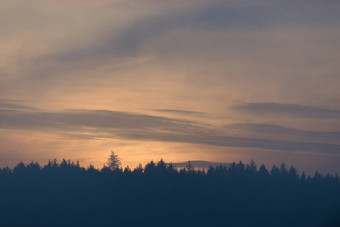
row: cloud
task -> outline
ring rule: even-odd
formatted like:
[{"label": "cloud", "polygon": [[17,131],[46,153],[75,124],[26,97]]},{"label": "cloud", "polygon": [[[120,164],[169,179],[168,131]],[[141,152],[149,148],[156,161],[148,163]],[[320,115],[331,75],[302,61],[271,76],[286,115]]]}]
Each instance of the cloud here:
[{"label": "cloud", "polygon": [[284,127],[276,125],[268,124],[264,124],[243,123],[224,125],[225,130],[236,130],[248,133],[262,137],[267,138],[277,138],[293,140],[318,141],[324,141],[337,143],[340,139],[340,131],[331,131],[329,132],[301,130],[299,129]]},{"label": "cloud", "polygon": [[7,128],[26,128],[64,129],[82,127],[109,129],[153,129],[151,128],[166,130],[170,130],[174,131],[178,129],[184,130],[184,128],[188,129],[195,127],[193,122],[188,121],[155,116],[115,111],[99,110],[66,110],[58,112],[31,112],[25,111],[0,109],[0,127]]},{"label": "cloud", "polygon": [[310,106],[297,104],[291,104],[273,103],[261,102],[259,103],[247,103],[240,105],[233,106],[233,108],[237,110],[245,113],[256,114],[272,114],[287,115],[296,117],[311,118],[331,118],[340,119],[340,111],[336,110],[318,107],[314,106]]},{"label": "cloud", "polygon": [[0,99],[0,110],[28,110],[35,111],[39,110],[37,108],[25,105],[22,104],[22,102],[14,100],[12,100]]},{"label": "cloud", "polygon": [[191,111],[184,110],[170,109],[149,109],[152,111],[163,113],[177,114],[181,115],[185,115],[202,116],[207,114],[203,112]]},{"label": "cloud", "polygon": [[[21,16],[20,21],[15,14],[12,20],[5,20],[1,22],[16,28],[24,25],[26,37],[16,33],[5,39],[4,47],[17,47],[9,50],[10,56],[15,49],[18,59],[8,57],[4,58],[7,63],[10,58],[12,64],[2,68],[16,75],[10,76],[7,82],[1,79],[0,88],[8,94],[17,94],[19,89],[24,93],[34,94],[38,90],[47,90],[53,86],[53,90],[61,89],[67,86],[81,87],[86,81],[93,80],[95,84],[100,80],[115,84],[122,78],[126,78],[127,72],[134,69],[131,84],[146,74],[154,78],[143,81],[158,81],[168,71],[176,77],[187,77],[191,84],[218,86],[229,89],[249,89],[247,85],[257,83],[256,78],[260,75],[271,81],[273,71],[282,74],[295,74],[277,69],[289,68],[285,58],[293,59],[291,50],[313,57],[300,42],[314,48],[320,58],[329,63],[324,55],[331,57],[329,53],[325,54],[321,51],[336,42],[337,36],[334,27],[322,26],[328,30],[320,30],[319,24],[339,23],[339,17],[333,12],[338,8],[336,3],[328,1],[320,7],[319,3],[307,1],[276,1],[272,3],[268,1],[204,1],[196,0],[185,3],[178,1],[143,1],[139,3],[128,2],[126,7],[119,8],[112,0],[112,6],[103,8],[99,7],[89,8],[52,1],[38,1],[42,4],[29,4],[30,8],[24,7],[27,3],[21,0],[19,6],[12,3],[12,8],[21,8],[16,14]],[[266,87],[261,90],[266,92],[269,88],[261,83],[256,86]],[[279,64],[283,67],[276,68],[265,67]],[[294,58],[307,59],[305,56],[295,55]],[[142,65],[137,59],[148,59]],[[291,82],[299,84],[298,77]],[[185,68],[177,67],[179,61]],[[26,14],[31,15],[29,20],[25,19]],[[317,31],[317,37],[309,31]],[[287,83],[278,78],[276,82]],[[14,36],[16,42],[9,42]],[[323,75],[325,82],[328,75]],[[295,46],[303,47],[302,51]],[[335,33],[330,35],[329,29]],[[301,71],[301,68],[291,70]],[[207,85],[208,80],[213,82]],[[336,54],[336,48],[332,48]],[[169,59],[170,54],[173,58]]]},{"label": "cloud", "polygon": [[[73,39],[72,45],[63,50],[53,51],[39,56],[33,60],[29,60],[29,63],[35,63],[39,68],[31,75],[57,75],[59,72],[79,70],[79,68],[98,67],[98,63],[104,64],[108,62],[124,61],[129,58],[138,56],[145,48],[150,50],[150,41],[165,34],[175,31],[181,31],[187,29],[199,30],[205,32],[221,31],[230,29],[245,30],[249,31],[254,30],[260,30],[265,28],[278,26],[284,24],[308,24],[313,22],[324,23],[340,23],[339,17],[334,13],[339,6],[331,1],[328,2],[334,7],[326,7],[320,8],[319,4],[308,2],[309,7],[305,7],[305,2],[287,1],[279,1],[274,4],[263,1],[258,2],[244,1],[241,3],[235,3],[235,1],[212,1],[208,3],[204,1],[191,1],[190,6],[175,7],[179,3],[174,3],[167,1],[162,4],[157,4],[153,1],[146,1],[142,3],[143,9],[146,8],[154,9],[154,13],[146,11],[143,15],[137,15],[122,22],[122,26],[116,29],[116,21],[110,21],[105,29],[87,37],[88,41],[85,45],[80,46],[74,45],[75,41]],[[135,5],[131,4],[123,10],[135,12],[134,7],[139,7],[142,5]],[[83,35],[77,39],[84,39]],[[156,8],[152,7],[154,5],[158,6]],[[49,69],[45,70],[46,65]],[[91,65],[90,62],[96,62]]]},{"label": "cloud", "polygon": [[[318,4],[309,2],[309,8],[305,7],[304,3],[299,3],[295,1],[280,1],[275,4],[271,4],[265,1],[261,1],[260,4],[248,1],[238,4],[231,4],[227,1],[212,1],[209,3],[199,1],[194,2],[188,7],[176,8],[169,0],[164,6],[159,8],[160,13],[152,13],[128,24],[117,33],[116,31],[103,33],[95,38],[92,44],[85,48],[71,50],[56,57],[61,61],[68,62],[75,62],[95,58],[114,56],[121,58],[123,57],[136,55],[147,42],[154,37],[160,36],[165,33],[185,29],[210,30],[222,30],[232,28],[252,30],[275,26],[288,23],[309,23],[313,22],[326,23],[333,23],[340,22],[339,18],[336,14],[335,8],[340,8],[337,4],[333,7],[320,8]],[[290,13],[287,17],[283,12]],[[155,4],[153,2],[145,4]]]},{"label": "cloud", "polygon": [[157,141],[174,142],[209,145],[218,146],[252,148],[282,151],[302,152],[301,151],[323,154],[339,154],[340,148],[340,144],[321,143],[309,142],[298,142],[294,141],[230,136],[225,136],[224,134],[213,129],[207,125],[192,121],[141,114],[125,112],[101,110],[67,110],[56,112],[38,112],[18,110],[10,110],[2,109],[0,112],[0,127],[8,129],[21,129],[43,131],[54,132],[64,136],[76,137],[79,136],[79,139],[100,138],[118,138],[126,140],[134,140]]},{"label": "cloud", "polygon": [[234,147],[256,149],[262,149],[279,151],[302,152],[322,154],[332,154],[339,155],[340,148],[340,144],[323,143],[305,142],[301,142],[282,140],[251,138],[240,137],[224,136],[212,133],[205,132],[205,134],[201,133],[186,134],[182,135],[173,133],[166,133],[148,132],[143,134],[127,134],[125,138],[133,139],[138,140],[151,140],[160,141],[177,142],[208,145],[230,147]]}]

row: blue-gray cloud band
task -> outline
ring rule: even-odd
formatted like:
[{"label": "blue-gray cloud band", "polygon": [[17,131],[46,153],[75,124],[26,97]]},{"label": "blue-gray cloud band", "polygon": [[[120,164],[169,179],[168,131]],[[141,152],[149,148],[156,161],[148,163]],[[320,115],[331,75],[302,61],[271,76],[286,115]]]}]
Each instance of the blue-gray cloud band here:
[{"label": "blue-gray cloud band", "polygon": [[[90,59],[101,59],[111,57],[120,59],[129,56],[133,56],[139,53],[144,44],[149,40],[171,31],[189,28],[204,30],[218,31],[223,29],[232,28],[253,30],[285,24],[300,24],[318,23],[325,24],[340,23],[340,18],[337,13],[340,7],[335,1],[327,1],[330,6],[322,8],[317,2],[305,1],[284,1],[277,1],[274,5],[265,1],[259,3],[248,2],[245,4],[231,4],[227,1],[210,1],[206,3],[197,4],[187,8],[168,11],[158,15],[144,17],[129,24],[117,34],[109,31],[98,35],[92,43],[85,48],[79,49],[71,49],[59,55],[43,56],[41,60],[52,59],[59,62],[74,63]],[[310,7],[304,7],[307,3]],[[171,5],[171,0],[168,4]]]},{"label": "blue-gray cloud band", "polygon": [[162,113],[168,113],[173,114],[184,115],[201,116],[205,115],[207,114],[203,112],[191,111],[184,110],[170,109],[149,109],[152,111]]},{"label": "blue-gray cloud band", "polygon": [[271,103],[263,102],[257,103],[247,103],[240,105],[234,106],[233,108],[240,111],[248,113],[265,114],[274,114],[287,115],[296,117],[313,118],[333,118],[340,119],[340,111],[326,108],[296,104]]},{"label": "blue-gray cloud band", "polygon": [[291,138],[308,140],[313,141],[320,141],[318,140],[327,141],[331,141],[335,143],[340,142],[340,131],[328,131],[324,132],[318,131],[312,131],[289,128],[281,126],[268,124],[241,123],[237,124],[233,124],[224,126],[225,130],[240,130],[252,133],[256,133],[268,137],[274,137],[287,138],[287,137]]},{"label": "blue-gray cloud band", "polygon": [[227,136],[211,127],[197,122],[149,115],[116,111],[98,110],[66,110],[58,112],[29,111],[13,109],[12,110],[0,108],[0,128],[46,131],[55,132],[67,136],[80,138],[84,138],[84,132],[86,133],[85,138],[118,138],[132,140],[143,140],[175,142],[231,147],[238,147],[297,152],[302,151],[323,154],[339,154],[340,150],[340,144],[332,143],[299,142],[295,141],[271,139],[238,137],[239,136]]}]

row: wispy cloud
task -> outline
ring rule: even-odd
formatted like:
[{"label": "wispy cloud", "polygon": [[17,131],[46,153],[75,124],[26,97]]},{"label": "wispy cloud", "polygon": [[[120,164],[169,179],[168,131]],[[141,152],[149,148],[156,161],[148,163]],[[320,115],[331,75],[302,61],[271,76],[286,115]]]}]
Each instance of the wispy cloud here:
[{"label": "wispy cloud", "polygon": [[340,118],[340,111],[331,109],[297,104],[293,104],[273,103],[262,102],[260,103],[246,103],[241,105],[237,105],[232,108],[247,113],[254,114],[252,113],[261,114],[271,114],[288,115],[296,117],[311,118],[336,118],[336,119]]},{"label": "wispy cloud", "polygon": [[152,111],[163,113],[177,114],[182,115],[188,115],[199,116],[203,116],[207,114],[203,112],[191,111],[186,110],[170,109],[149,109]]},{"label": "wispy cloud", "polygon": [[78,127],[106,128],[117,129],[142,129],[153,128],[165,130],[181,130],[185,129],[189,130],[190,128],[195,127],[193,122],[188,121],[155,116],[115,111],[99,110],[66,110],[58,112],[32,112],[16,110],[12,110],[0,109],[0,126],[4,128],[17,128],[15,127],[24,128],[49,128],[53,129],[64,128],[64,129]]},{"label": "wispy cloud", "polygon": [[[85,58],[96,57],[99,55],[127,55],[136,53],[146,41],[154,37],[170,31],[186,28],[203,29],[223,29],[228,28],[257,29],[265,27],[269,27],[292,22],[297,23],[299,22],[306,23],[323,18],[318,22],[323,23],[335,22],[340,20],[335,13],[337,4],[332,8],[322,9],[322,13],[316,13],[321,11],[317,3],[311,4],[309,1],[309,8],[304,7],[303,0],[300,4],[295,1],[280,1],[276,4],[271,4],[265,1],[261,1],[260,4],[249,1],[246,1],[241,4],[237,4],[224,1],[213,1],[209,2],[201,1],[192,1],[189,7],[174,7],[174,4],[169,1],[163,7],[168,5],[168,7],[159,9],[162,13],[154,13],[144,17],[129,24],[118,34],[109,32],[104,34],[105,38],[100,43],[98,39],[89,48],[77,50],[62,55],[61,58],[67,61],[78,60]],[[289,17],[285,16],[282,11],[289,13]],[[324,12],[329,9],[334,13],[328,13]],[[155,4],[152,1],[147,4]],[[170,11],[169,6],[172,6]]]},{"label": "wispy cloud", "polygon": [[0,99],[0,110],[26,110],[37,111],[38,109],[34,107],[23,104],[23,102],[15,100]]},{"label": "wispy cloud", "polygon": [[[272,150],[299,152],[303,151],[322,154],[326,153],[339,154],[340,148],[340,144],[319,143],[311,142],[298,142],[294,141],[244,137],[234,136],[225,136],[222,131],[217,131],[207,125],[192,121],[141,114],[125,112],[101,110],[66,110],[58,112],[36,112],[20,110],[0,110],[0,128],[33,130],[55,132],[64,136],[77,137],[79,134],[79,139],[100,138],[119,138],[127,140],[141,140],[156,141],[175,142],[219,146],[252,148]],[[274,129],[277,133],[280,130]]]},{"label": "wispy cloud", "polygon": [[241,123],[236,124],[224,125],[225,130],[238,130],[236,131],[256,135],[265,138],[277,138],[299,141],[299,140],[310,141],[324,141],[338,143],[340,140],[340,131],[311,131],[285,127],[276,125],[268,124]]},{"label": "wispy cloud", "polygon": [[[129,58],[138,56],[144,49],[150,49],[150,41],[165,34],[186,29],[190,29],[199,30],[203,32],[228,30],[229,29],[256,30],[278,26],[285,24],[296,23],[308,24],[317,21],[322,24],[329,23],[336,23],[340,21],[335,12],[340,7],[332,1],[328,2],[334,6],[321,8],[317,2],[308,2],[309,7],[305,7],[305,1],[298,2],[294,1],[279,1],[274,4],[263,1],[257,2],[247,1],[237,4],[233,1],[222,1],[218,0],[209,2],[203,1],[191,1],[191,3],[182,7],[176,7],[176,4],[181,5],[181,4],[168,1],[163,4],[156,4],[156,1],[145,1],[140,6],[147,8],[153,5],[158,5],[154,10],[159,12],[146,13],[127,19],[119,29],[116,28],[116,21],[110,22],[105,29],[98,34],[86,37],[88,39],[87,45],[75,46],[77,45],[68,45],[66,49],[58,50],[52,49],[48,52],[40,55],[28,60],[27,64],[35,66],[31,70],[30,77],[38,77],[41,79],[45,79],[49,77],[56,77],[65,72],[74,71],[96,67],[100,64],[104,64],[124,61]],[[128,4],[122,9],[134,11],[138,5]],[[119,6],[123,3],[112,1],[113,9],[120,8]],[[40,17],[35,20],[43,21]],[[80,39],[84,37],[76,37]]]}]

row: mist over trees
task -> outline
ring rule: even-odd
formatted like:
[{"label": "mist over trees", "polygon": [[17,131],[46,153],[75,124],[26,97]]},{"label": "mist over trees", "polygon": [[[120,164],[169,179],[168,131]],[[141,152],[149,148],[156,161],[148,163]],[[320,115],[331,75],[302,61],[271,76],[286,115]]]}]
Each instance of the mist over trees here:
[{"label": "mist over trees", "polygon": [[322,175],[317,172],[312,176],[300,173],[293,167],[286,167],[284,163],[279,166],[274,165],[269,170],[263,165],[257,166],[256,162],[245,163],[241,162],[204,169],[197,169],[189,162],[185,168],[179,169],[161,160],[157,162],[151,161],[144,166],[140,165],[132,170],[128,167],[122,168],[119,157],[112,151],[106,166],[101,169],[97,169],[92,166],[85,168],[78,163],[67,160],[57,161],[53,160],[42,166],[37,163],[33,162],[27,164],[20,162],[13,169],[5,168],[0,169],[0,226],[187,226],[337,226],[340,222],[340,181],[338,175]]}]

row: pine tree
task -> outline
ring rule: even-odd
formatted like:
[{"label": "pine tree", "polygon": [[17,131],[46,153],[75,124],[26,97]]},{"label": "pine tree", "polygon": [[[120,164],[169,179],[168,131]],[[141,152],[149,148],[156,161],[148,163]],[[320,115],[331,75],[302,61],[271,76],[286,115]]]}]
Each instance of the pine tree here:
[{"label": "pine tree", "polygon": [[109,168],[113,170],[116,170],[120,168],[121,162],[120,157],[119,159],[118,155],[115,154],[114,151],[111,151],[111,153],[108,159],[108,162],[107,163]]}]

